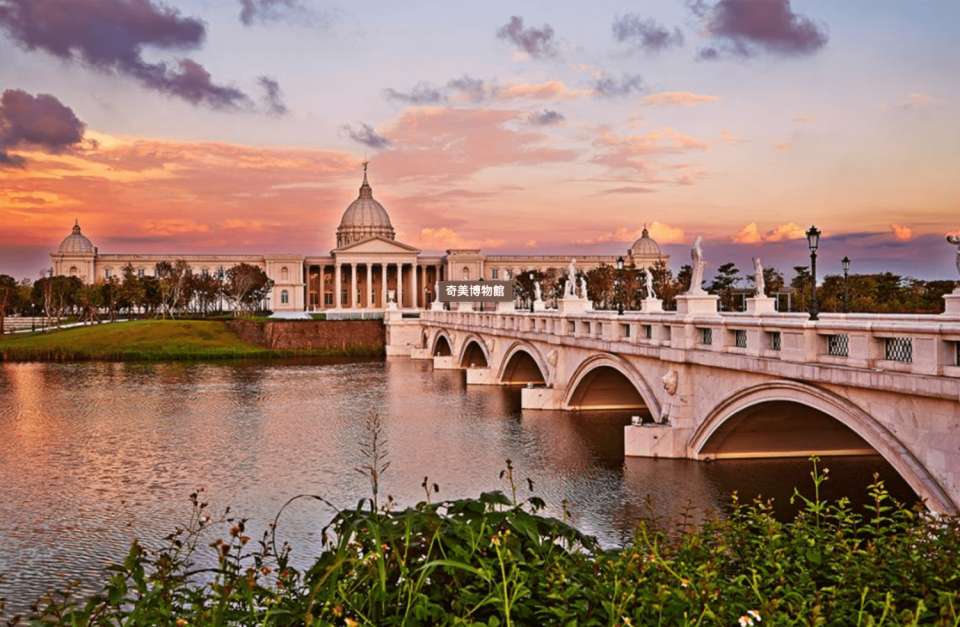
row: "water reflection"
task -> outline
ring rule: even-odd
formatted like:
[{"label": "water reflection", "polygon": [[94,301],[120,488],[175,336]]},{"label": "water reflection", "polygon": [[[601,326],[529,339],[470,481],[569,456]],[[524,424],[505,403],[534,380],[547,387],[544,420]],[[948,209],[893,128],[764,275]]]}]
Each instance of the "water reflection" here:
[{"label": "water reflection", "polygon": [[[656,516],[675,517],[692,501],[698,507],[721,507],[734,488],[746,497],[759,492],[786,509],[793,485],[809,486],[809,463],[799,460],[697,462],[623,458],[623,429],[633,412],[521,412],[518,388],[465,385],[462,371],[434,371],[428,362],[392,359],[372,361],[175,364],[1,364],[0,373],[0,570],[5,576],[0,593],[21,609],[52,585],[79,577],[88,592],[98,588],[105,563],[121,558],[134,536],[154,544],[189,516],[188,494],[202,485],[215,510],[230,505],[237,514],[251,518],[248,529],[257,538],[288,498],[299,493],[319,494],[344,508],[369,495],[368,481],[356,471],[364,419],[373,410],[382,416],[391,466],[380,487],[404,505],[421,500],[423,476],[440,484],[442,498],[468,497],[489,489],[510,489],[498,476],[508,458],[513,460],[522,496],[527,496],[526,477],[535,480],[535,493],[550,503],[550,515],[562,515],[560,503],[566,499],[579,527],[610,545],[629,538],[650,494]],[[319,530],[332,514],[314,501],[300,501],[285,510],[279,536],[293,544],[299,565],[307,564],[319,547]],[[912,493],[887,465],[874,458],[831,459],[830,495],[851,489],[860,495],[875,468],[880,470],[903,499]]]}]

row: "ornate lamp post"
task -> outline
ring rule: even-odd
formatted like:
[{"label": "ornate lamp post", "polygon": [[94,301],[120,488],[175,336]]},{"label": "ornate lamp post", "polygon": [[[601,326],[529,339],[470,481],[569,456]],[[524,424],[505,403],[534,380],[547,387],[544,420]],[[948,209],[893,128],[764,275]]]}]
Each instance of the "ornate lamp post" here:
[{"label": "ornate lamp post", "polygon": [[[481,300],[479,304],[480,304],[480,311],[483,312],[484,310],[484,302]],[[481,276],[478,280],[480,281],[478,282],[483,282],[484,278]],[[482,285],[481,287],[481,298],[482,300]]]},{"label": "ornate lamp post", "polygon": [[618,315],[623,315],[624,311],[622,289],[622,273],[624,266],[624,258],[621,256],[617,258],[618,279],[617,290]]},{"label": "ornate lamp post", "polygon": [[818,306],[816,288],[816,253],[818,246],[821,233],[815,226],[811,226],[806,233],[809,248],[811,252],[811,269],[812,291],[812,296],[809,314],[811,320],[818,320]]},{"label": "ornate lamp post", "polygon": [[535,275],[533,271],[528,272],[528,277],[530,280],[531,284],[529,296],[530,306],[530,314],[534,313],[534,299],[533,294],[534,290],[533,283]]},{"label": "ornate lamp post", "polygon": [[845,256],[841,261],[844,274],[844,302],[843,309],[844,313],[849,312],[849,304],[848,273],[850,265],[850,259]]}]

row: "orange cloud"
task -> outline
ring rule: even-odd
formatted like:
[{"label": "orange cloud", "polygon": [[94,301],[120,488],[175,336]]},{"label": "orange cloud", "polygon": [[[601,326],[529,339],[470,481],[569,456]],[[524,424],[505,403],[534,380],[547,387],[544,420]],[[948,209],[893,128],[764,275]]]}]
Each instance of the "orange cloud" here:
[{"label": "orange cloud", "polygon": [[792,222],[779,225],[765,233],[761,233],[756,222],[751,222],[738,230],[730,239],[733,242],[743,244],[757,244],[763,242],[777,242],[787,240],[803,239],[806,235],[804,229],[795,223]]},{"label": "orange cloud", "polygon": [[662,92],[650,95],[643,99],[644,103],[648,106],[663,107],[690,107],[702,104],[706,102],[715,101],[721,99],[717,96],[705,95],[688,92]]},{"label": "orange cloud", "polygon": [[211,230],[207,224],[198,223],[194,220],[180,219],[160,219],[162,220],[148,221],[143,223],[143,230],[150,234],[166,236],[170,235],[195,232],[200,233],[209,233]]},{"label": "orange cloud", "polygon": [[905,241],[913,238],[913,230],[909,226],[894,224],[890,224],[890,228],[897,240]]},{"label": "orange cloud", "polygon": [[[615,230],[595,237],[575,240],[571,243],[589,245],[610,242],[622,242],[631,244],[642,236],[642,228],[632,229],[625,226],[620,226]],[[684,230],[678,227],[674,227],[654,220],[648,227],[649,236],[660,244],[669,243],[682,243],[686,238]]]},{"label": "orange cloud", "polygon": [[[622,136],[616,135],[607,125],[597,128],[597,134],[593,142],[594,146],[599,149],[599,153],[592,158],[592,162],[616,168],[630,168],[649,175],[661,167],[674,167],[658,164],[649,158],[654,155],[678,154],[691,150],[705,150],[709,148],[709,144],[699,139],[679,132],[668,126],[647,133]],[[647,178],[644,182],[675,182],[676,179],[659,179]]]},{"label": "orange cloud", "polygon": [[812,122],[817,120],[817,117],[813,115],[797,115],[793,120],[794,122],[801,123],[807,123]]},{"label": "orange cloud", "polygon": [[497,238],[475,239],[466,238],[449,227],[421,228],[416,245],[425,250],[439,250],[469,248],[498,248],[504,244],[505,240]]},{"label": "orange cloud", "polygon": [[524,83],[502,88],[497,92],[496,97],[501,100],[507,101],[520,99],[537,100],[569,100],[592,95],[589,90],[572,90],[562,81],[552,80],[539,83]]},{"label": "orange cloud", "polygon": [[792,142],[788,141],[776,141],[775,144],[775,148],[778,153],[784,154],[790,151],[792,146]]}]

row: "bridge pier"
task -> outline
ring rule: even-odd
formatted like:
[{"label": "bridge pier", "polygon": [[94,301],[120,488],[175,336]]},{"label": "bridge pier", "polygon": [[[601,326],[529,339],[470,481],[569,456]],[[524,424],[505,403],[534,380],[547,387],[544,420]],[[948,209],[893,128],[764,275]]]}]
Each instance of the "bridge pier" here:
[{"label": "bridge pier", "polygon": [[684,458],[688,457],[687,450],[687,444],[694,429],[689,428],[679,428],[657,424],[649,423],[642,425],[629,425],[624,428],[625,457]]},{"label": "bridge pier", "polygon": [[562,409],[563,401],[563,391],[544,387],[526,387],[521,390],[521,409],[557,410]]},{"label": "bridge pier", "polygon": [[449,355],[447,356],[433,356],[433,365],[434,369],[438,370],[459,369],[455,356]]},{"label": "bridge pier", "polygon": [[469,385],[498,385],[497,372],[491,368],[466,368],[466,383]]}]

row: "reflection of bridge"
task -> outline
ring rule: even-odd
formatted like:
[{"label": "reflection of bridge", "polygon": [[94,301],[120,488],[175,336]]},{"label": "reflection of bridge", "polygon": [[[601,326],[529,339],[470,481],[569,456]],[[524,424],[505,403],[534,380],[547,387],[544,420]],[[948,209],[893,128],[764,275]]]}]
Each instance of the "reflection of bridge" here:
[{"label": "reflection of bridge", "polygon": [[435,368],[466,368],[467,383],[521,385],[523,409],[628,409],[643,416],[648,427],[626,427],[626,455],[706,458],[881,454],[937,512],[960,513],[960,320],[934,316],[823,316],[817,323],[795,314],[680,315],[675,313],[612,315],[606,312],[555,313],[427,311],[417,320],[388,320],[388,352],[433,360]]}]

